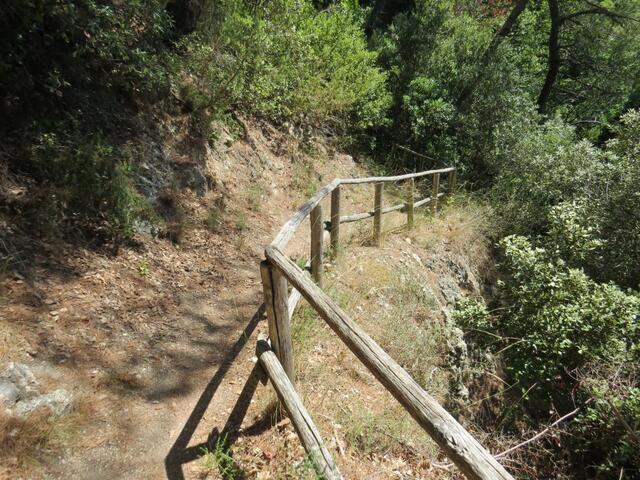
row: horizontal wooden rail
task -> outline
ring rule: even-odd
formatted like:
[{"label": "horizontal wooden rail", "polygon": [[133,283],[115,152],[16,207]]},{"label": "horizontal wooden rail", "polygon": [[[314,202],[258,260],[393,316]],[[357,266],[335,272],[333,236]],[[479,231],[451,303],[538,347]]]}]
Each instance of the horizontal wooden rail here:
[{"label": "horizontal wooden rail", "polygon": [[[283,251],[301,224],[314,208],[328,195],[341,185],[374,183],[385,182],[394,182],[404,180],[413,179],[425,176],[445,173],[456,172],[454,167],[439,169],[407,174],[394,176],[382,177],[369,177],[342,179],[337,178],[315,193],[308,201],[303,204],[283,226],[270,245],[278,248]],[[387,210],[394,207],[384,208],[382,213],[388,213],[395,210]],[[369,215],[357,219],[369,218]]]},{"label": "horizontal wooden rail", "polygon": [[[340,223],[349,223],[358,221],[373,217],[376,213],[373,211],[360,213],[348,215],[340,217]],[[392,213],[390,212],[401,210],[405,207],[405,204],[399,204],[394,206],[386,207],[381,209],[381,214]]]},{"label": "horizontal wooden rail", "polygon": [[292,290],[288,300],[288,307],[289,317],[291,318],[301,298],[301,295],[299,291],[294,288]]},{"label": "horizontal wooden rail", "polygon": [[294,263],[290,260],[277,248],[270,246],[264,251],[268,261],[283,274],[351,350],[438,444],[459,469],[470,479],[484,480],[505,479],[514,480],[511,476],[438,402],[424,391],[399,364],[395,361],[374,341]]},{"label": "horizontal wooden rail", "polygon": [[306,451],[314,465],[318,474],[326,480],[339,480],[343,478],[338,470],[331,454],[325,446],[321,436],[311,417],[306,409],[278,359],[270,347],[265,337],[260,336],[257,343],[256,354],[260,363],[267,375],[289,415],[292,423]]},{"label": "horizontal wooden rail", "polygon": [[376,182],[393,182],[426,176],[435,174],[439,174],[451,172],[455,170],[455,167],[449,167],[440,169],[419,172],[394,176],[376,177],[364,177],[358,178],[340,179],[339,183],[344,185],[349,184],[378,183]]},{"label": "horizontal wooden rail", "polygon": [[[373,211],[347,215],[340,217],[340,223],[350,223],[370,218],[374,216],[375,212]],[[396,211],[405,212],[407,205],[405,203],[383,208],[381,211],[382,214],[390,213]],[[418,208],[432,201],[432,197],[429,197],[413,203],[413,208]],[[325,223],[327,230],[331,230],[332,224],[330,220]],[[441,191],[438,195],[439,198],[447,194]]]},{"label": "horizontal wooden rail", "polygon": [[317,192],[304,204],[298,209],[295,213],[284,225],[271,243],[271,245],[279,248],[283,250],[291,239],[300,225],[315,207],[330,193],[340,184],[340,179],[335,179]]},{"label": "horizontal wooden rail", "polygon": [[[431,203],[433,199],[430,197],[431,198],[426,198],[415,203],[414,204],[414,208],[418,208],[428,203]],[[446,194],[443,192],[440,193],[438,193],[437,197],[440,198]]]}]

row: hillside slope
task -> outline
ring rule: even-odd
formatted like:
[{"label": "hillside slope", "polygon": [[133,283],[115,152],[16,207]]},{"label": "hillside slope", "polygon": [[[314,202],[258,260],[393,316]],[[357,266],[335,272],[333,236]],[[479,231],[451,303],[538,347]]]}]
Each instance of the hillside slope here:
[{"label": "hillside slope", "polygon": [[[338,259],[327,263],[324,290],[431,394],[452,412],[469,403],[467,351],[461,332],[451,325],[450,314],[457,299],[465,295],[479,295],[493,280],[485,210],[461,199],[444,208],[434,219],[426,209],[420,211],[414,231],[405,230],[406,217],[401,214],[384,215],[385,241],[381,248],[370,246],[371,221],[343,225],[340,230],[346,246]],[[338,338],[310,306],[303,302],[293,317],[293,339],[296,386],[345,478],[380,479],[412,479],[461,478],[432,440]],[[291,424],[274,409],[275,396],[269,387],[259,390],[229,451],[216,449],[199,463],[202,478],[312,479],[316,477]],[[488,433],[459,415],[464,425],[484,442]],[[370,186],[344,189],[351,195],[371,194]],[[388,197],[390,204],[394,193],[391,187]],[[267,424],[276,428],[256,428]]]},{"label": "hillside slope", "polygon": [[[163,216],[165,227],[158,233],[152,224],[140,224],[133,243],[122,247],[117,255],[67,242],[10,236],[14,253],[2,280],[0,357],[2,369],[12,361],[25,365],[32,371],[41,393],[63,389],[72,403],[71,413],[53,419],[32,414],[21,421],[2,415],[2,476],[9,478],[164,478],[164,458],[181,433],[193,433],[193,442],[204,441],[212,428],[220,424],[234,405],[243,380],[247,377],[257,330],[265,330],[257,311],[262,299],[258,266],[263,248],[292,209],[318,185],[336,176],[358,175],[361,171],[350,157],[339,154],[315,139],[302,141],[264,125],[244,125],[241,139],[220,126],[215,142],[204,142],[190,136],[188,128],[174,120],[163,139],[149,137],[147,161],[138,180]],[[202,393],[210,409],[195,414],[201,421],[195,434],[184,426]]]}]

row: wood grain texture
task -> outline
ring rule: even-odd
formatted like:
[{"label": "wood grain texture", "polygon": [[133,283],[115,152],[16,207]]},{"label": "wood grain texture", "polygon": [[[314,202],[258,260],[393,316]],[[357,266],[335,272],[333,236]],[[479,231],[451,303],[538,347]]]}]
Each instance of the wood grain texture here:
[{"label": "wood grain texture", "polygon": [[285,251],[287,245],[299,227],[315,206],[319,204],[329,193],[340,184],[340,179],[334,179],[333,181],[325,186],[317,192],[295,212],[283,226],[271,243],[271,245],[279,248],[283,251]]},{"label": "wood grain texture", "polygon": [[456,186],[457,173],[455,169],[448,173],[447,192],[447,196],[450,196],[454,193]]},{"label": "wood grain texture", "polygon": [[271,343],[276,354],[283,365],[292,382],[294,377],[293,358],[293,354],[289,311],[288,284],[287,280],[280,270],[273,269],[268,262],[263,261],[260,265],[264,297]]},{"label": "wood grain texture", "polygon": [[321,436],[310,415],[304,406],[292,383],[291,383],[277,357],[271,349],[264,336],[257,341],[256,354],[262,367],[266,373],[283,405],[289,414],[292,423],[306,451],[313,463],[317,473],[326,480],[342,480],[341,476],[331,454],[325,446]]},{"label": "wood grain texture", "polygon": [[431,207],[432,211],[434,214],[437,212],[438,200],[439,197],[440,173],[434,173],[432,180],[432,184]]},{"label": "wood grain texture", "polygon": [[426,171],[401,175],[384,177],[367,177],[344,179],[339,179],[339,184],[345,185],[350,184],[374,183],[381,182],[394,182],[402,180],[406,180],[412,178],[417,178],[430,175],[437,173],[448,173],[456,168],[453,167],[439,169]]},{"label": "wood grain texture", "polygon": [[311,273],[314,280],[318,285],[322,286],[323,266],[323,246],[324,228],[322,206],[320,205],[316,205],[311,212],[310,219],[311,232],[310,249]]},{"label": "wood grain texture", "polygon": [[[260,268],[263,290],[263,294],[269,332],[276,332],[277,330],[275,319],[273,296],[273,291],[271,273],[271,266],[268,261],[262,261],[260,264]],[[280,349],[277,335],[272,337],[271,344],[277,356],[279,355]]]},{"label": "wood grain texture", "polygon": [[330,245],[332,254],[334,257],[338,254],[340,247],[340,214],[341,206],[340,208],[341,196],[341,188],[339,185],[331,192],[331,202],[330,223],[331,227],[330,234]]},{"label": "wood grain texture", "polygon": [[288,300],[288,306],[289,318],[293,318],[293,315],[298,304],[301,298],[301,295],[299,291],[294,288],[292,290]]},{"label": "wood grain texture", "polygon": [[290,260],[276,248],[269,246],[264,253],[274,267],[280,269],[293,285],[350,349],[438,444],[467,478],[482,480],[506,479],[513,480],[512,476],[432,397],[421,388],[400,365],[396,362],[376,343],[338,306]]},{"label": "wood grain texture", "polygon": [[286,278],[280,270],[272,268],[271,273],[273,292],[273,297],[275,320],[276,330],[280,349],[278,357],[285,371],[289,377],[292,383],[295,383],[294,374],[294,364],[290,320],[288,304],[288,282]]},{"label": "wood grain texture", "polygon": [[407,213],[407,225],[409,229],[412,229],[414,225],[415,198],[415,179],[411,178],[408,182],[407,187],[407,200],[405,208]]},{"label": "wood grain texture", "polygon": [[375,184],[374,205],[373,237],[373,241],[376,246],[381,246],[382,240],[382,209],[383,199],[384,183],[380,182]]}]

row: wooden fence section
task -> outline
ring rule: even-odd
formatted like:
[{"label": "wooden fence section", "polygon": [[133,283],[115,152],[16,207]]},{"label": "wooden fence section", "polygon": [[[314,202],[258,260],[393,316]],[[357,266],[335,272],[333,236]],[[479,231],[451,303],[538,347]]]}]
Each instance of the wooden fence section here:
[{"label": "wooden fence section", "polygon": [[265,338],[259,338],[256,349],[256,354],[262,367],[271,381],[278,396],[289,413],[293,424],[304,446],[318,473],[328,480],[341,480],[342,478],[331,455],[325,446],[318,430],[277,357],[271,349]]},{"label": "wooden fence section", "polygon": [[[272,351],[262,344],[260,359],[277,392],[291,416],[292,422],[318,471],[326,479],[341,478],[315,427],[295,392],[293,373],[293,353],[290,334],[290,318],[300,298],[304,297],[350,349],[438,444],[458,468],[471,480],[513,479],[494,457],[475,440],[441,405],[419,386],[403,368],[394,360],[322,291],[323,232],[326,228],[331,232],[330,248],[335,255],[340,249],[340,224],[374,217],[372,242],[378,246],[382,243],[383,215],[395,211],[406,212],[408,228],[413,228],[415,209],[428,204],[435,215],[441,196],[452,194],[455,189],[456,173],[454,167],[395,176],[336,179],[321,189],[295,212],[265,251],[266,261],[261,264],[264,292]],[[341,217],[340,207],[341,185],[374,184],[374,211]],[[288,243],[308,215],[311,221],[310,259],[311,277],[284,254]],[[383,207],[384,183],[408,180],[407,196],[405,204]],[[415,179],[432,175],[431,196],[415,201]],[[330,221],[323,222],[320,202],[331,193]],[[448,174],[446,192],[441,192],[440,178],[441,174]],[[289,297],[289,282],[293,288]]]}]

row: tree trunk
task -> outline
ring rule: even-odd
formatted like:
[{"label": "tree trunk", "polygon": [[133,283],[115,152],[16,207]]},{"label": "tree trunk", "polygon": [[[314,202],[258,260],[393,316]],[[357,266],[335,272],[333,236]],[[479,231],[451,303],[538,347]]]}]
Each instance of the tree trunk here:
[{"label": "tree trunk", "polygon": [[495,35],[491,42],[483,54],[477,72],[473,79],[463,89],[458,98],[457,105],[460,107],[466,103],[473,93],[483,77],[485,69],[489,64],[502,41],[512,32],[518,18],[527,5],[529,0],[517,0],[514,5],[513,8],[500,29]]},{"label": "tree trunk", "polygon": [[558,0],[548,0],[551,22],[548,44],[548,67],[545,81],[538,99],[538,109],[540,113],[545,112],[548,100],[558,75],[561,61],[560,56],[559,37],[562,20],[560,14]]}]

